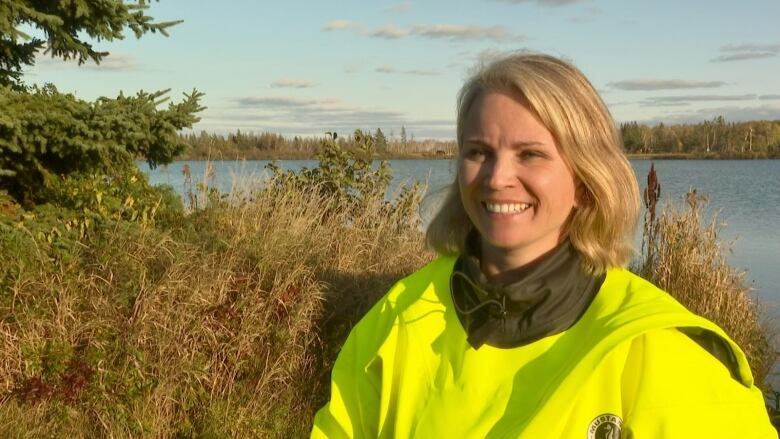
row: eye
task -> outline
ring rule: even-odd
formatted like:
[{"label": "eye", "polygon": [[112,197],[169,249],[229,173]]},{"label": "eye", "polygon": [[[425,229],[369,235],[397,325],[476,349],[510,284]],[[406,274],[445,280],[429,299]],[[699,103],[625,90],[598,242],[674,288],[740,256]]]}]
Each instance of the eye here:
[{"label": "eye", "polygon": [[480,161],[484,159],[487,155],[486,151],[482,148],[478,146],[467,146],[463,152],[463,158],[471,160],[476,160]]},{"label": "eye", "polygon": [[543,158],[547,156],[541,151],[534,149],[524,149],[518,152],[518,157],[523,160],[529,160]]}]

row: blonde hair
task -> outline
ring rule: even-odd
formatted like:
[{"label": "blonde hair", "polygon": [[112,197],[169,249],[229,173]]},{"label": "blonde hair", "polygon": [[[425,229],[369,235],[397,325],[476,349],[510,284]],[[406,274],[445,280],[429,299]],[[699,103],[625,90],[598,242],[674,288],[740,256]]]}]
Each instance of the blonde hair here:
[{"label": "blonde hair", "polygon": [[[595,273],[602,273],[611,267],[627,265],[633,253],[633,235],[639,210],[639,191],[635,175],[623,151],[622,139],[608,110],[592,85],[576,67],[552,56],[537,54],[514,54],[494,61],[483,67],[465,83],[458,94],[457,107],[457,133],[458,151],[462,149],[466,116],[477,97],[488,91],[507,91],[520,93],[541,122],[552,134],[564,159],[582,186],[578,193],[578,206],[574,209],[563,231],[582,255],[587,269]],[[455,254],[464,252],[468,235],[473,227],[462,205],[456,175],[442,206],[427,228],[426,239],[429,246],[440,254]]]}]

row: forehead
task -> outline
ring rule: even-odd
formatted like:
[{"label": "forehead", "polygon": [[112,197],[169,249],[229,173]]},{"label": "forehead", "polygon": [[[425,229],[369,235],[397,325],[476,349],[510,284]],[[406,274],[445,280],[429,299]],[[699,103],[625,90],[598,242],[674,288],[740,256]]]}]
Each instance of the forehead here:
[{"label": "forehead", "polygon": [[502,139],[521,140],[552,140],[552,135],[542,123],[523,95],[518,92],[506,91],[485,91],[476,96],[466,114],[463,121],[463,139],[465,143],[471,139],[494,140]]}]

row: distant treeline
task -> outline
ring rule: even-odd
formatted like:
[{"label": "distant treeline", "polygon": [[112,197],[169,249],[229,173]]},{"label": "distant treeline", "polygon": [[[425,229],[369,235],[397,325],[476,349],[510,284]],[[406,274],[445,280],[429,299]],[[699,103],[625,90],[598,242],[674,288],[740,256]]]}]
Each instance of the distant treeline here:
[{"label": "distant treeline", "polygon": [[325,133],[320,137],[302,137],[298,136],[288,137],[273,133],[247,133],[239,131],[225,135],[213,134],[202,131],[198,134],[180,134],[180,140],[191,147],[179,158],[186,160],[221,159],[243,159],[252,160],[275,159],[312,159],[319,150],[324,137],[333,138],[341,148],[352,149],[356,147],[356,135],[363,139],[368,138],[372,140],[373,149],[377,158],[428,157],[452,157],[456,150],[455,142],[449,141],[427,140],[415,140],[413,135],[407,138],[405,128],[401,132],[401,136],[388,138],[380,128],[372,133],[357,131],[353,133]]},{"label": "distant treeline", "polygon": [[720,116],[698,124],[666,125],[662,123],[652,126],[632,122],[621,124],[620,129],[627,152],[631,154],[673,155],[708,158],[780,158],[780,121],[728,122]]},{"label": "distant treeline", "polygon": [[[697,124],[666,125],[662,123],[653,126],[634,122],[622,123],[619,127],[628,154],[635,155],[675,158],[780,158],[780,121],[728,122],[720,116]],[[180,140],[191,147],[180,157],[185,160],[216,159],[312,159],[321,146],[322,137],[287,137],[273,133],[247,133],[239,131],[227,135],[211,134],[203,131],[198,134],[180,134]],[[401,129],[401,136],[387,138],[380,128],[370,134],[374,141],[374,149],[378,158],[451,158],[457,150],[455,141],[425,140],[415,140],[413,136],[407,138],[405,129]],[[344,148],[353,148],[355,144],[354,136],[350,133],[323,133],[327,136],[335,136],[338,144]]]}]

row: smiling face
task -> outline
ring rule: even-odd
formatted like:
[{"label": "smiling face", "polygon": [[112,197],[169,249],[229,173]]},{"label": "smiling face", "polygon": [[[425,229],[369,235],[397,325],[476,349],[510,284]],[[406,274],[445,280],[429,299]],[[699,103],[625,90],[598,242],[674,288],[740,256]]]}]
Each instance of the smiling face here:
[{"label": "smiling face", "polygon": [[566,221],[576,204],[576,185],[573,173],[560,154],[553,136],[539,121],[519,93],[487,91],[475,99],[464,121],[463,140],[459,158],[458,179],[462,203],[471,221],[481,236],[483,270],[490,276],[525,265],[552,249],[560,242]]}]

